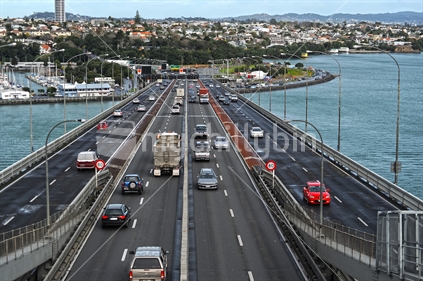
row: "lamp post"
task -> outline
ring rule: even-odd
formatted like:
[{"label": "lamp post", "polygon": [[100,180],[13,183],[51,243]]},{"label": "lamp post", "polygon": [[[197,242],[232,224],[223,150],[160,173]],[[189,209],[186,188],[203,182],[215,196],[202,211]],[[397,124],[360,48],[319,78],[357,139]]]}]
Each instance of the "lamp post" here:
[{"label": "lamp post", "polygon": [[[285,77],[286,73],[286,61],[284,61],[284,119],[286,119],[286,81]],[[306,80],[306,121],[308,121],[308,80]],[[304,61],[304,59],[297,55],[293,54],[285,53],[281,53],[282,56],[287,55],[298,58]],[[306,133],[307,131],[307,122],[305,128]],[[288,61],[290,59],[289,57]],[[308,74],[308,69],[307,72]]]},{"label": "lamp post", "polygon": [[[63,94],[64,102],[64,120],[66,120],[66,81],[67,83],[66,76],[66,68],[69,62],[74,58],[80,56],[92,54],[90,52],[86,52],[86,53],[79,54],[72,57],[66,61],[64,71],[64,84],[63,88],[64,92]],[[64,125],[64,133],[66,133],[66,122]],[[86,110],[87,112],[87,109]]]},{"label": "lamp post", "polygon": [[400,165],[401,165],[398,158],[399,156],[399,137],[400,115],[400,67],[398,61],[388,52],[384,50],[374,46],[366,46],[377,50],[378,50],[387,55],[391,57],[395,62],[397,66],[397,106],[396,127],[396,135],[395,156],[395,161],[393,164],[393,170],[395,174],[394,180],[394,184],[398,184],[398,174],[400,169]]},{"label": "lamp post", "polygon": [[[33,124],[32,111],[32,95],[31,91],[32,83],[32,79],[28,79],[30,80],[29,92],[30,91],[29,95],[30,107],[30,148],[31,154],[34,150],[33,145],[33,127],[32,122]],[[33,62],[34,63],[39,59],[44,56],[59,52],[63,52],[64,50],[65,49],[60,49],[47,54],[43,54],[37,57],[36,58]],[[16,45],[16,42],[14,45],[10,45],[12,46]]]},{"label": "lamp post", "polygon": [[307,121],[303,120],[286,120],[285,122],[289,123],[294,122],[302,122],[306,124],[308,124],[314,128],[318,134],[320,138],[321,146],[321,160],[320,179],[320,226],[322,226],[323,222],[323,193],[324,181],[323,183],[324,177],[324,165],[323,156],[324,154],[323,149],[324,145],[322,136],[319,130],[311,123]]},{"label": "lamp post", "polygon": [[47,135],[45,143],[45,165],[46,185],[46,209],[47,229],[48,229],[50,225],[50,211],[49,192],[49,183],[48,164],[48,139],[52,131],[58,126],[65,123],[70,122],[85,122],[85,120],[83,119],[77,119],[73,120],[65,120],[60,122],[53,126]]},{"label": "lamp post", "polygon": [[338,78],[338,129],[337,142],[337,150],[340,151],[341,139],[341,84],[342,86],[341,79],[341,67],[339,61],[336,59],[331,55],[323,52],[317,51],[312,51],[313,53],[317,53],[326,55],[330,57],[334,60],[335,60],[338,66],[339,73],[338,76],[339,80]]},{"label": "lamp post", "polygon": [[[89,62],[96,59],[100,59],[102,55],[91,58],[87,61],[86,68],[85,82],[86,84],[86,94],[85,92],[86,98],[86,120],[88,120],[88,91],[87,87],[88,83],[88,66]],[[108,54],[104,54],[103,56],[108,56]],[[101,107],[102,105],[102,97],[101,99]]]}]

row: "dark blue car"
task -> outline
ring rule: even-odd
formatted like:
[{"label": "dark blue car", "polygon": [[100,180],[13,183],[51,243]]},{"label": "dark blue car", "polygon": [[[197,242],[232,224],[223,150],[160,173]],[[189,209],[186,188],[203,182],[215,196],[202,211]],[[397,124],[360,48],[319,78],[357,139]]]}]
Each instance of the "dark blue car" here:
[{"label": "dark blue car", "polygon": [[128,174],[123,177],[121,186],[122,190],[122,195],[125,195],[126,192],[137,192],[140,194],[142,194],[143,190],[143,179],[137,174]]}]

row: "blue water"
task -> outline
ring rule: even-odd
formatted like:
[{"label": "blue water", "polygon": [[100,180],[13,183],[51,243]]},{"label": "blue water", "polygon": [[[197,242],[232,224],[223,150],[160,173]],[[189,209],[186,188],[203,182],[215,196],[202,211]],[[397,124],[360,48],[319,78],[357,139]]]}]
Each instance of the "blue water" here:
[{"label": "blue water", "polygon": [[[341,68],[341,152],[390,181],[394,182],[394,174],[390,172],[390,163],[395,160],[397,103],[398,93],[398,68],[395,62],[388,54],[349,54],[309,56],[303,63],[308,66],[329,71],[335,74],[339,73],[338,61]],[[392,54],[400,66],[400,108],[399,159],[402,163],[402,169],[398,179],[399,186],[423,200],[423,190],[420,186],[423,173],[423,54]],[[0,106],[0,171],[30,153],[29,120],[29,105]],[[323,138],[324,143],[336,149],[338,140],[338,112],[339,80],[337,78],[329,82],[308,87],[308,121],[318,128]],[[33,106],[34,145],[36,150],[44,145],[47,132],[64,117],[62,104],[38,104]],[[305,119],[306,97],[306,87],[287,90],[287,119]],[[272,90],[272,112],[283,118],[284,106],[284,90]],[[67,119],[85,118],[86,110],[85,103],[67,103]],[[100,103],[88,103],[89,118],[101,112]],[[269,93],[260,93],[260,105],[269,110]],[[63,133],[63,127],[57,127],[50,136],[50,141]],[[104,108],[110,107],[113,102],[104,102]],[[67,123],[67,131],[77,124]],[[258,102],[259,93],[253,95],[253,100]],[[304,123],[297,123],[298,127],[304,129]],[[313,128],[308,125],[308,131],[313,134]],[[291,64],[295,65],[298,60],[292,60]]]}]

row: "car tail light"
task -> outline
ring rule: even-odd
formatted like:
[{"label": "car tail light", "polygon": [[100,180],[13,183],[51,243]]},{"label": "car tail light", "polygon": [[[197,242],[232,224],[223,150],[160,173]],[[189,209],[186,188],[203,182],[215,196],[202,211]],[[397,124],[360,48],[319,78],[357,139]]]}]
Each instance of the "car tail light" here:
[{"label": "car tail light", "polygon": [[126,218],[126,216],[122,215],[123,216],[119,216],[119,219],[125,220]]},{"label": "car tail light", "polygon": [[108,216],[107,215],[103,215],[102,218],[103,220],[108,219]]},{"label": "car tail light", "polygon": [[161,278],[163,281],[165,277],[164,273],[164,270],[161,270]]},{"label": "car tail light", "polygon": [[131,270],[129,273],[129,280],[133,280],[133,274]]}]

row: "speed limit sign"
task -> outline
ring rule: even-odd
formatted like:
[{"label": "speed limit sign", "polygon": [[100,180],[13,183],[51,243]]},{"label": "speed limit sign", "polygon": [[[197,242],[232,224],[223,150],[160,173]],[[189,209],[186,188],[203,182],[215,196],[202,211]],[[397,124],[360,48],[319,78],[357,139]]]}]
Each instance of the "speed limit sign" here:
[{"label": "speed limit sign", "polygon": [[95,161],[95,168],[98,170],[103,170],[105,166],[106,165],[104,160],[100,159],[99,159]]},{"label": "speed limit sign", "polygon": [[270,160],[266,162],[266,169],[269,171],[274,171],[276,168],[276,162],[272,160]]}]

